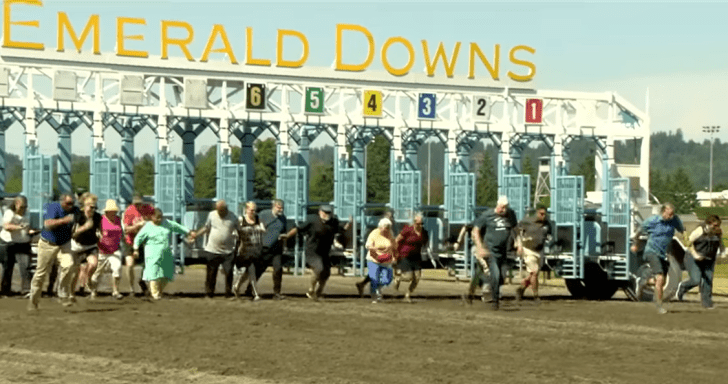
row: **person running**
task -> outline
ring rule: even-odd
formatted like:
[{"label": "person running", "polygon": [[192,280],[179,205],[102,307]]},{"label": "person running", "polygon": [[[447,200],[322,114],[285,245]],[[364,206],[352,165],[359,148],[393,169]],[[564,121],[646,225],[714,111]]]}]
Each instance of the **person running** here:
[{"label": "person running", "polygon": [[[371,278],[367,273],[361,281],[356,283],[355,285],[357,289],[359,296],[362,297],[364,296],[364,287],[371,282]],[[390,222],[394,223],[393,212],[390,210],[388,210],[383,213],[381,217],[382,219],[387,218]],[[395,231],[392,230],[393,236]],[[351,235],[356,236],[356,234],[354,233]]]},{"label": "person running", "polygon": [[19,194],[13,201],[12,205],[6,210],[3,216],[3,222],[2,231],[0,231],[0,241],[6,245],[6,258],[3,264],[3,270],[2,281],[0,284],[0,295],[10,295],[12,276],[15,263],[18,264],[21,277],[21,294],[26,296],[30,291],[30,282],[32,278],[31,267],[31,237],[40,231],[30,228],[30,221],[27,209],[28,205],[27,198]]},{"label": "person running", "polygon": [[520,222],[516,230],[517,235],[516,240],[517,252],[523,259],[528,275],[521,283],[516,292],[516,300],[520,302],[526,289],[530,286],[533,292],[534,301],[537,305],[540,301],[538,291],[538,274],[540,269],[541,255],[546,244],[550,239],[552,230],[550,222],[547,217],[547,211],[545,206],[539,206],[536,210],[536,214],[534,218],[525,219]]},{"label": "person running", "polygon": [[[323,291],[330,274],[331,265],[330,256],[330,252],[334,237],[338,233],[342,231],[340,221],[333,214],[333,207],[329,205],[322,205],[319,210],[317,215],[310,215],[304,223],[299,227],[294,228],[284,237],[287,239],[294,236],[298,233],[307,236],[305,252],[306,258],[306,262],[312,270],[313,274],[310,283],[310,287],[306,294],[308,298],[314,301],[318,301],[322,296]],[[344,233],[350,227],[351,219],[343,228]]]},{"label": "person running", "polygon": [[143,280],[149,283],[149,289],[154,300],[160,300],[164,289],[167,284],[174,279],[175,268],[174,261],[169,239],[171,234],[175,233],[187,236],[190,239],[194,239],[196,234],[180,224],[163,218],[163,213],[159,208],[155,209],[150,222],[147,222],[137,234],[134,240],[133,247],[133,255],[135,258],[139,257],[141,247],[144,247],[145,265],[142,276]]},{"label": "person running", "polygon": [[[125,256],[125,267],[129,279],[130,295],[134,295],[134,285],[135,279],[134,266],[139,263],[143,263],[144,259],[144,248],[140,249],[141,255],[136,260],[133,254],[133,247],[135,236],[141,229],[151,218],[154,212],[154,208],[150,205],[145,203],[143,197],[140,192],[135,192],[132,199],[132,203],[125,211],[123,217],[123,230],[125,234],[124,252]],[[147,292],[146,284],[140,278],[139,285],[143,295]]]},{"label": "person running", "polygon": [[682,301],[684,294],[694,287],[699,286],[702,306],[707,309],[714,309],[714,305],[712,299],[713,277],[718,252],[725,253],[725,248],[722,243],[721,219],[715,215],[708,215],[703,224],[699,226],[690,234],[689,239],[690,246],[684,258],[684,263],[689,275],[688,279],[681,281],[678,285],[675,295],[675,300]]},{"label": "person running", "polygon": [[101,274],[110,268],[112,275],[112,297],[116,299],[122,299],[123,297],[119,291],[121,275],[122,263],[121,239],[123,234],[121,220],[117,214],[119,209],[114,199],[110,199],[105,202],[104,214],[101,221],[101,238],[98,243],[99,252],[98,261],[98,266],[95,272],[92,276],[90,285],[92,298],[97,295],[98,281]]},{"label": "person running", "polygon": [[256,204],[249,200],[245,205],[245,214],[240,218],[241,224],[241,229],[240,244],[237,253],[235,263],[236,270],[235,279],[233,286],[233,292],[238,299],[239,297],[239,290],[244,281],[249,279],[251,288],[254,295],[253,300],[256,301],[261,300],[257,290],[256,265],[259,261],[262,250],[262,240],[265,230],[256,213]]},{"label": "person running", "polygon": [[91,299],[95,298],[93,291],[89,285],[90,278],[96,270],[98,263],[98,243],[100,239],[102,216],[96,211],[98,199],[96,195],[89,193],[83,193],[80,204],[81,204],[80,211],[76,216],[72,238],[72,245],[71,250],[76,259],[76,263],[80,266],[79,272],[74,278],[74,287],[79,283],[82,288],[86,288],[91,294]]},{"label": "person running", "polygon": [[368,275],[370,279],[370,286],[372,303],[377,303],[382,301],[381,287],[389,285],[392,281],[393,277],[392,265],[395,261],[397,257],[397,252],[396,243],[391,230],[392,223],[388,218],[383,218],[378,222],[378,227],[370,233],[365,244],[368,251],[367,258],[367,263]]},{"label": "person running", "polygon": [[[284,202],[278,198],[271,201],[271,208],[260,212],[259,219],[265,229],[262,239],[262,247],[261,254],[255,266],[256,276],[256,282],[260,281],[261,276],[269,266],[273,266],[272,276],[273,284],[274,300],[283,300],[285,297],[281,294],[283,270],[283,254],[284,248],[283,239],[287,239],[286,235],[287,227],[287,219],[284,213]],[[246,290],[246,295],[249,295],[252,289],[251,283]]]},{"label": "person running", "polygon": [[[491,300],[493,310],[499,310],[500,288],[503,276],[501,269],[506,261],[509,244],[513,237],[512,233],[517,224],[515,213],[510,207],[506,196],[500,196],[494,209],[486,211],[475,221],[473,231],[473,239],[476,249],[475,256],[479,263],[478,268],[485,269],[481,266],[487,262],[490,273]],[[473,290],[473,285],[478,284],[483,277],[480,273],[474,273],[470,289]]]},{"label": "person running", "polygon": [[74,205],[74,197],[70,194],[62,194],[57,202],[47,204],[43,216],[43,223],[44,227],[38,245],[37,266],[31,284],[31,293],[28,305],[28,310],[33,311],[37,310],[42,288],[46,276],[57,258],[60,265],[58,297],[63,306],[71,306],[76,302],[73,293],[73,283],[72,279],[78,267],[71,252],[71,239],[74,220],[77,209]]},{"label": "person running", "polygon": [[215,210],[210,212],[203,227],[199,229],[195,232],[197,237],[209,232],[208,238],[202,253],[207,262],[206,269],[205,293],[208,298],[213,298],[215,289],[218,271],[221,264],[225,275],[225,297],[228,298],[232,297],[232,290],[233,270],[235,255],[235,245],[237,238],[240,238],[239,231],[240,222],[234,213],[229,210],[227,204],[224,200],[218,200],[215,206]]},{"label": "person running", "polygon": [[[663,294],[665,277],[669,269],[669,262],[667,258],[667,248],[672,241],[675,231],[682,233],[685,231],[682,221],[675,214],[675,207],[670,203],[664,203],[661,208],[661,213],[658,215],[654,215],[645,220],[633,237],[634,244],[631,247],[631,251],[636,253],[638,249],[636,243],[638,238],[641,233],[648,233],[648,239],[644,249],[644,258],[649,263],[652,275],[654,276],[655,292],[655,304],[659,313],[664,314],[668,312],[663,307]],[[638,278],[636,284],[636,295],[638,300],[641,299],[643,291],[647,284],[653,281],[653,277],[648,278]]]},{"label": "person running", "polygon": [[412,225],[405,226],[396,238],[397,259],[396,267],[401,274],[395,278],[395,289],[398,289],[401,281],[410,282],[407,292],[405,294],[404,301],[412,304],[411,295],[421,279],[422,248],[428,247],[429,241],[429,237],[428,233],[423,227],[423,215],[419,213],[414,215]]}]

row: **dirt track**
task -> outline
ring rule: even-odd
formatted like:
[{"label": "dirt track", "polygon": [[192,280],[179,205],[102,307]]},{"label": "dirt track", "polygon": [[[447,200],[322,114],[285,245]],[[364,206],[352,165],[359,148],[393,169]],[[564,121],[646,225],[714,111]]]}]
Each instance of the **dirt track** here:
[{"label": "dirt track", "polygon": [[[154,304],[134,297],[117,302],[106,295],[93,302],[82,298],[77,306],[67,310],[49,299],[43,299],[39,313],[26,314],[26,300],[0,298],[0,382],[61,383],[124,383],[149,382],[180,383],[458,383],[474,381],[520,383],[530,382],[547,383],[725,383],[725,369],[721,359],[728,351],[728,332],[722,327],[728,318],[728,302],[721,298],[715,311],[702,310],[693,294],[686,303],[669,304],[670,313],[659,317],[650,303],[633,303],[619,298],[605,302],[571,301],[561,287],[544,288],[542,304],[537,307],[528,299],[519,306],[511,300],[514,286],[506,287],[506,299],[501,311],[491,312],[481,302],[464,307],[456,297],[465,290],[465,283],[424,280],[412,305],[387,297],[386,303],[375,305],[354,295],[355,278],[333,277],[324,302],[314,303],[302,297],[308,277],[284,276],[285,301],[244,302],[201,298],[203,271],[192,269],[170,286],[170,292],[186,292]],[[263,277],[262,292],[270,293],[270,276]]]}]

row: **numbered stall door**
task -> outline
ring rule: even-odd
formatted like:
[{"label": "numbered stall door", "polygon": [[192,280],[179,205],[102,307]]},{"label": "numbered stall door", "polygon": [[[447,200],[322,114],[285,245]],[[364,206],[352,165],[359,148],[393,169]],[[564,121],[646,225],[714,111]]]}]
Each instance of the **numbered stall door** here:
[{"label": "numbered stall door", "polygon": [[608,194],[609,198],[607,214],[607,241],[611,246],[611,253],[615,255],[624,256],[624,258],[615,261],[615,265],[613,271],[613,278],[617,280],[627,280],[629,277],[630,266],[629,249],[629,239],[631,232],[631,215],[630,186],[629,179],[625,178],[609,179],[609,189]]},{"label": "numbered stall door", "polygon": [[421,204],[421,175],[420,171],[395,171],[394,195],[392,200],[392,204],[394,211],[394,218],[396,222],[402,222],[407,223],[412,221],[416,208]]},{"label": "numbered stall door", "polygon": [[230,210],[238,216],[242,214],[240,204],[247,200],[246,180],[246,167],[242,164],[225,164],[221,166],[221,189],[218,194],[218,198],[225,200]]},{"label": "numbered stall door", "polygon": [[307,205],[306,191],[305,184],[307,180],[307,171],[306,167],[292,166],[283,166],[281,169],[281,191],[278,192],[279,197],[284,201],[284,214],[290,219],[297,221],[301,221],[305,220]]},{"label": "numbered stall door", "polygon": [[350,168],[348,169],[339,170],[339,190],[335,196],[336,208],[336,214],[341,218],[346,218],[354,216],[358,213],[356,207],[364,203],[362,200],[362,190],[364,183],[364,169]]},{"label": "numbered stall door", "polygon": [[504,193],[508,198],[510,207],[515,211],[517,219],[520,220],[524,218],[530,205],[530,179],[529,175],[506,175],[503,177],[504,187]]},{"label": "numbered stall door", "polygon": [[564,262],[564,269],[562,273],[562,277],[567,278],[583,278],[583,263],[578,252],[581,248],[579,240],[579,232],[583,230],[583,203],[584,187],[583,176],[565,176],[556,178],[556,187],[553,192],[555,196],[555,206],[554,219],[556,227],[556,243],[560,247],[562,255],[572,256]]},{"label": "numbered stall door", "polygon": [[166,217],[171,217],[174,221],[181,220],[183,213],[184,204],[183,193],[183,163],[180,161],[160,161],[159,178],[160,184],[158,188],[159,201],[157,203]]},{"label": "numbered stall door", "polygon": [[32,226],[39,227],[42,221],[43,210],[43,206],[47,203],[51,201],[53,193],[53,166],[52,157],[40,155],[41,156],[28,156],[27,160],[28,172],[28,209]]},{"label": "numbered stall door", "polygon": [[93,187],[91,192],[97,195],[101,205],[108,199],[117,199],[119,195],[120,183],[120,165],[118,159],[111,159],[106,158],[102,159],[96,159],[94,162],[94,177]]},{"label": "numbered stall door", "polygon": [[449,220],[451,224],[467,224],[473,220],[475,201],[475,177],[474,173],[450,173],[449,188],[450,192],[448,196],[447,208],[449,213]]}]

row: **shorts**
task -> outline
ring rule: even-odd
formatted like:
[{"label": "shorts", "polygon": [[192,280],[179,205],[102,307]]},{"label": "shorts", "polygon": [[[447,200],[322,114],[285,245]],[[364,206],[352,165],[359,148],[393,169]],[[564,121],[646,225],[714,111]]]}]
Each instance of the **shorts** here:
[{"label": "shorts", "polygon": [[529,273],[538,273],[540,268],[540,253],[525,247],[523,247],[523,258],[526,269]]},{"label": "shorts", "polygon": [[662,275],[666,275],[669,268],[669,261],[665,258],[661,257],[654,253],[649,252],[644,254],[644,257],[650,266],[652,271],[653,275],[661,274]]},{"label": "shorts", "polygon": [[[131,257],[133,254],[133,247],[132,245],[122,241],[120,249],[123,256],[128,257],[126,256]],[[139,264],[143,264],[144,262],[144,247],[139,248],[139,256],[135,258],[134,259],[134,263],[138,265]]]},{"label": "shorts", "polygon": [[85,263],[88,256],[94,255],[98,255],[98,245],[93,245],[87,246],[79,245],[72,241],[72,247],[71,251],[75,259],[77,264],[81,264]]},{"label": "shorts", "polygon": [[98,267],[97,269],[98,273],[102,273],[108,268],[111,272],[114,278],[121,278],[122,260],[122,254],[121,250],[118,250],[112,254],[106,254],[100,253],[98,257],[99,261]]}]

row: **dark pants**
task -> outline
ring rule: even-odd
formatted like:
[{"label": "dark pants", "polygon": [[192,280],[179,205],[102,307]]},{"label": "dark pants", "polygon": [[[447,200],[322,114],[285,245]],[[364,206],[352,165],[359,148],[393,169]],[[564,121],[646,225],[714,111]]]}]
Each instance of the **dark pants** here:
[{"label": "dark pants", "polygon": [[500,287],[503,281],[503,275],[501,270],[507,259],[505,253],[501,255],[495,253],[487,259],[490,272],[490,279],[491,291],[492,299],[494,303],[498,303],[500,296]]},{"label": "dark pants", "polygon": [[13,244],[9,243],[1,242],[0,245],[0,260],[2,267],[3,272],[2,277],[0,281],[0,294],[7,295],[11,293],[11,288],[12,276],[14,268],[16,262],[14,253],[12,247]]},{"label": "dark pants", "polygon": [[330,276],[331,264],[329,255],[320,255],[313,253],[307,254],[306,255],[306,261],[307,265],[311,268],[314,275],[321,284],[324,285]]},{"label": "dark pants", "polygon": [[[255,270],[256,268],[256,280],[259,280],[262,275],[269,266],[273,266],[272,280],[273,278],[273,288],[274,294],[280,294],[281,292],[283,270],[282,259],[282,249],[278,248],[270,248],[264,247],[260,256],[256,261]],[[249,294],[250,286],[248,286],[248,290],[246,290],[246,294]]]},{"label": "dark pants", "polygon": [[213,297],[216,284],[218,270],[221,264],[223,266],[223,270],[225,274],[225,296],[227,297],[232,296],[233,264],[234,266],[234,253],[224,254],[219,254],[203,251],[207,260],[207,264],[205,288],[205,292],[208,297]]},{"label": "dark pants", "polygon": [[686,255],[684,259],[684,263],[689,275],[689,279],[682,281],[679,290],[678,295],[681,296],[698,285],[701,296],[701,302],[704,307],[708,307],[712,306],[712,298],[713,278],[716,260],[714,259],[706,259],[698,261],[689,255]]}]

